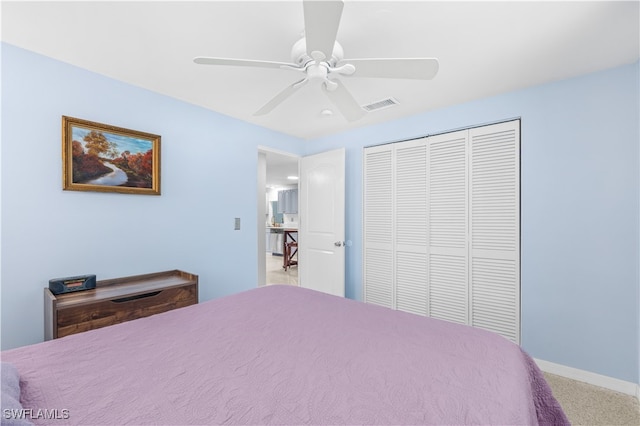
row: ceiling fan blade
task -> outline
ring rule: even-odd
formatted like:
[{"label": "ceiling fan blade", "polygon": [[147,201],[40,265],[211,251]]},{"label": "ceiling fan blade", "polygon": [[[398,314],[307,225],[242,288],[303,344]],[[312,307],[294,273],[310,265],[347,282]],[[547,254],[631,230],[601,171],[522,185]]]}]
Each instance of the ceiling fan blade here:
[{"label": "ceiling fan blade", "polygon": [[[330,59],[332,55],[344,4],[342,1],[327,1],[305,0],[303,4],[304,11],[305,29],[306,48],[308,55],[316,59]],[[312,52],[322,52],[324,58],[319,58]]]},{"label": "ceiling fan blade", "polygon": [[355,121],[363,117],[367,113],[361,107],[342,83],[338,80],[330,80],[337,84],[335,90],[328,90],[324,84],[322,86],[323,90],[329,99],[340,111],[345,118],[350,122]]},{"label": "ceiling fan blade", "polygon": [[355,66],[355,72],[349,76],[353,77],[393,78],[400,79],[415,79],[428,80],[434,78],[438,71],[439,67],[439,63],[437,59],[433,58],[399,58],[395,59],[354,59],[341,61],[338,66],[345,64],[351,64]]},{"label": "ceiling fan blade", "polygon": [[298,81],[287,87],[268,102],[252,115],[257,116],[268,114],[270,112],[288,98],[300,88],[305,85],[309,81],[306,77],[303,79]]},{"label": "ceiling fan blade", "polygon": [[226,58],[204,57],[197,57],[192,60],[197,64],[210,65],[239,66],[244,66],[266,68],[274,68],[278,69],[290,67],[301,68],[292,63],[288,63],[256,60],[234,59]]}]

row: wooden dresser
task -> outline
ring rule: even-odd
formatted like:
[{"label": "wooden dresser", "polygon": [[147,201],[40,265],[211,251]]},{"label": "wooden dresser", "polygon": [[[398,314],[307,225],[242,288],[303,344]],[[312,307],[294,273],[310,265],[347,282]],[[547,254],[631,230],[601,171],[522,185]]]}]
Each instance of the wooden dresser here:
[{"label": "wooden dresser", "polygon": [[45,333],[45,341],[136,319],[198,303],[198,275],[176,270],[163,272],[98,281],[95,289],[55,295],[47,288],[44,289]]}]

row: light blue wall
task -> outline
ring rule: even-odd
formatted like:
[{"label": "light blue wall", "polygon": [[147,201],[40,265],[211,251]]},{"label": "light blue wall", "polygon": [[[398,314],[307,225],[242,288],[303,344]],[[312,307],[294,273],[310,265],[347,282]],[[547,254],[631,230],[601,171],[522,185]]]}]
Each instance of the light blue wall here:
[{"label": "light blue wall", "polygon": [[[298,154],[302,145],[300,140],[110,79],[6,44],[2,44],[2,252],[1,268],[2,290],[2,350],[43,340],[43,289],[51,278],[92,273],[103,279],[177,269],[199,274],[201,301],[255,287],[257,282],[257,236],[256,193],[257,146],[263,145]],[[70,116],[162,135],[162,196],[152,196],[62,191],[61,115]],[[233,231],[234,217],[241,217],[242,230]]]},{"label": "light blue wall", "polygon": [[480,100],[315,140],[308,144],[307,154],[339,147],[347,147],[347,239],[354,241],[347,254],[347,297],[362,299],[362,147],[406,139],[475,125],[521,117],[521,238],[522,344],[534,357],[640,384],[639,371],[639,258],[640,144],[638,63],[615,69]]}]

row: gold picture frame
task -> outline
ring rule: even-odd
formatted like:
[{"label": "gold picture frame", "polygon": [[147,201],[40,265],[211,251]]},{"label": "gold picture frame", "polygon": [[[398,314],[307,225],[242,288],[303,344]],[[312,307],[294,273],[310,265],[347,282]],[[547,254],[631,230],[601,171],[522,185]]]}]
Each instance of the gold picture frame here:
[{"label": "gold picture frame", "polygon": [[62,149],[63,171],[63,190],[108,192],[153,195],[160,195],[160,150],[161,136],[66,116],[62,116]]}]

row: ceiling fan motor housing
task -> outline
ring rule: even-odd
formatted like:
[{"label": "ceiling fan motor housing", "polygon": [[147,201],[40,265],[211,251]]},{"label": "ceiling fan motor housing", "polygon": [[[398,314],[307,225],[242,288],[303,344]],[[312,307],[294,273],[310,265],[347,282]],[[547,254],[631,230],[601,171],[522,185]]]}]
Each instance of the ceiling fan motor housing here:
[{"label": "ceiling fan motor housing", "polygon": [[[291,53],[292,62],[301,67],[306,66],[310,62],[315,60],[307,53],[306,44],[306,39],[303,37],[294,44]],[[334,67],[344,56],[343,50],[340,44],[336,41],[334,44],[332,55],[330,59],[326,59],[322,62],[326,62],[330,67]]]}]

